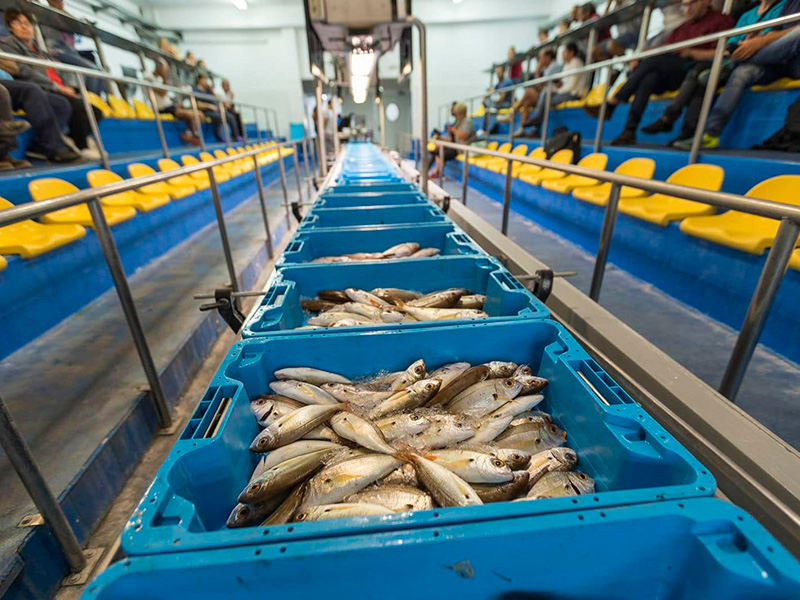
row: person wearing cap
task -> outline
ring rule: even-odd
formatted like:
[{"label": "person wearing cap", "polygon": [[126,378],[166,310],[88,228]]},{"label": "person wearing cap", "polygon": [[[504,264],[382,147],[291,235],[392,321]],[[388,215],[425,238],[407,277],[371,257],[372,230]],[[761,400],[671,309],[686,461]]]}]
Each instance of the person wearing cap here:
[{"label": "person wearing cap", "polygon": [[[436,135],[437,138],[462,144],[471,144],[476,138],[474,122],[467,115],[467,105],[460,101],[453,106],[452,113],[456,120],[454,125],[447,124],[445,127],[447,133]],[[439,177],[444,167],[437,152],[435,159],[435,167],[429,176],[433,178]],[[454,149],[444,148],[444,163],[453,159],[460,153]]]}]

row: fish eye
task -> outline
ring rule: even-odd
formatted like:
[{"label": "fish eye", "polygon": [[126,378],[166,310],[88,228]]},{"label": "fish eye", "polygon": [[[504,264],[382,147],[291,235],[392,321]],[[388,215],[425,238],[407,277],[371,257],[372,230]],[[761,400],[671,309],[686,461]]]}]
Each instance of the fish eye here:
[{"label": "fish eye", "polygon": [[507,379],[504,381],[504,385],[509,388],[513,387],[514,385],[514,381],[511,379]]},{"label": "fish eye", "polygon": [[258,405],[262,405],[266,403],[267,401],[267,400],[263,398],[259,398],[256,402]]},{"label": "fish eye", "polygon": [[510,455],[513,460],[522,460],[523,457],[520,454],[514,453]]},{"label": "fish eye", "polygon": [[492,463],[494,466],[499,468],[505,466],[505,463],[502,461],[498,459],[496,459],[492,461]]},{"label": "fish eye", "polygon": [[557,426],[553,425],[552,424],[549,428],[550,433],[555,434],[559,431]]},{"label": "fish eye", "polygon": [[541,441],[541,439],[537,438],[536,438],[534,442],[537,446],[540,445]]},{"label": "fish eye", "polygon": [[419,374],[424,373],[424,370],[422,366],[418,366],[414,369],[415,373]]},{"label": "fish eye", "polygon": [[305,513],[300,513],[300,514],[296,516],[295,520],[300,522],[304,521],[307,517],[307,514]]},{"label": "fish eye", "polygon": [[433,383],[429,383],[425,385],[426,390],[431,390],[435,387]]},{"label": "fish eye", "polygon": [[263,447],[265,446],[267,442],[266,438],[263,438],[259,440],[257,446],[259,447]]},{"label": "fish eye", "polygon": [[577,473],[577,475],[580,479],[585,480],[588,478],[586,474],[582,473]]},{"label": "fish eye", "polygon": [[255,492],[259,490],[261,486],[261,484],[259,483],[253,483],[249,488],[249,489],[251,492]]},{"label": "fish eye", "polygon": [[241,508],[238,512],[238,517],[246,518],[249,514],[250,513],[250,509],[246,506]]},{"label": "fish eye", "polygon": [[457,424],[456,425],[457,428],[461,428],[464,426],[460,423],[459,423]]},{"label": "fish eye", "polygon": [[420,419],[420,416],[415,414],[411,414],[409,418],[413,421],[416,421]]}]

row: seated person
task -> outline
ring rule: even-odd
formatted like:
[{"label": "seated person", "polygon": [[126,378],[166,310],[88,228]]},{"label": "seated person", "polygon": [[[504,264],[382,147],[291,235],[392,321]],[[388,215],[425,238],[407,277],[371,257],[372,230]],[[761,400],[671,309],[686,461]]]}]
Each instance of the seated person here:
[{"label": "seated person", "polygon": [[30,128],[30,124],[26,121],[13,119],[11,98],[9,93],[5,87],[0,86],[0,171],[6,171],[32,167],[31,163],[25,160],[20,160],[10,156],[10,153],[16,150],[17,146],[16,136]]},{"label": "seated person", "polygon": [[[215,136],[219,142],[225,142],[225,137],[219,107],[216,103],[206,101],[198,100],[198,107],[206,116],[210,118],[215,128]],[[217,96],[214,92],[208,76],[204,74],[199,74],[196,79],[196,83],[193,89],[195,93],[208,94],[206,95]],[[225,111],[227,125],[230,129],[231,133],[231,138],[240,142],[241,138],[235,118],[229,112]]]},{"label": "seated person", "polygon": [[[634,19],[629,19],[616,25],[617,35],[598,43],[593,53],[593,62],[597,62],[624,55],[626,50],[634,49],[637,45],[642,24],[642,16]],[[617,10],[636,1],[637,0],[609,0],[607,7],[608,11]]]},{"label": "seated person", "polygon": [[[48,52],[52,57],[64,63],[94,70],[101,70],[94,62],[83,57],[75,48],[75,38],[74,34],[56,29],[42,24],[41,29]],[[85,81],[87,89],[99,95],[108,91],[106,80],[88,77]],[[65,10],[63,0],[48,0],[48,4],[52,8],[68,14]]]},{"label": "seated person", "polygon": [[[587,2],[579,7],[577,16],[580,26],[585,25],[599,18],[595,5],[591,2]],[[612,37],[611,36],[609,28],[604,28],[597,31],[597,41],[599,45]],[[578,42],[578,46],[581,52],[585,54],[587,52],[588,38]]]},{"label": "seated person", "polygon": [[[731,54],[734,67],[708,118],[701,142],[701,148],[714,148],[719,146],[719,138],[745,92],[753,85],[765,85],[783,77],[800,79],[800,25],[793,23],[775,29],[765,34],[740,41]],[[786,0],[780,16],[796,14],[800,11],[800,0]],[[691,138],[675,142],[675,147],[685,149],[691,147]]]},{"label": "seated person", "polygon": [[[235,110],[234,100],[235,96],[232,90],[228,79],[223,79],[221,84],[223,92],[223,96],[226,100],[225,104],[226,110],[235,118],[240,134],[240,138],[244,130],[241,114]],[[339,129],[341,132],[341,123]]]},{"label": "seated person", "polygon": [[[638,64],[632,63],[628,80],[609,100],[605,118],[610,118],[617,106],[633,97],[633,101],[630,106],[624,130],[610,145],[636,144],[636,130],[652,94],[659,94],[678,88],[688,72],[696,62],[691,53],[683,51],[679,53],[672,52],[644,59]],[[670,33],[666,38],[666,44],[671,44],[731,28],[734,23],[730,16],[711,10],[711,0],[682,0],[682,6],[688,20]],[[600,107],[586,107],[587,114],[596,118],[599,114]],[[714,50],[715,43],[711,42],[693,50]]]},{"label": "seated person", "polygon": [[[181,139],[184,143],[199,146],[200,142],[196,124],[203,121],[204,116],[196,115],[193,111],[173,102],[166,90],[154,89],[158,113],[172,114],[178,120],[186,124],[188,130],[181,132]],[[169,67],[165,59],[159,58],[156,62],[156,67],[152,74],[145,77],[146,80],[165,85],[173,85]]]},{"label": "seated person", "polygon": [[[95,148],[89,148],[87,139],[91,133],[91,126],[82,101],[75,89],[65,85],[56,70],[15,62],[13,75],[15,80],[34,83],[43,89],[48,102],[59,119],[59,125],[63,126],[68,124],[72,140],[83,157],[90,160],[99,160],[100,154]],[[11,34],[0,39],[0,50],[10,53],[37,59],[52,60],[50,56],[39,50],[34,38],[34,28],[29,14],[22,10],[8,9],[4,11],[4,22]],[[99,121],[102,117],[100,111],[94,108],[95,118]]]},{"label": "seated person", "polygon": [[[688,49],[686,54],[698,61],[696,65],[691,69],[682,83],[678,95],[672,99],[658,120],[641,129],[644,133],[653,134],[671,131],[675,123],[680,117],[684,108],[688,107],[680,135],[670,145],[674,144],[681,140],[693,139],[702,106],[706,86],[700,76],[710,68],[714,54],[714,50],[702,50]],[[736,28],[779,17],[784,7],[784,0],[761,0],[759,4],[743,14],[736,23]],[[732,37],[728,41],[729,48],[733,49],[746,39],[751,39],[769,32],[769,28],[760,32],[754,32],[748,36],[742,35]],[[722,72],[719,83],[723,85],[732,71],[733,65],[729,59]],[[707,81],[707,73],[702,77]]]},{"label": "seated person", "polygon": [[495,67],[495,72],[497,76],[497,82],[491,91],[494,93],[494,99],[491,94],[486,96],[483,100],[483,104],[485,108],[485,112],[483,129],[488,131],[489,125],[489,117],[490,113],[496,112],[501,109],[510,108],[513,103],[513,92],[501,92],[505,88],[514,85],[514,82],[505,77],[505,67],[501,65]]},{"label": "seated person", "polygon": [[[541,92],[544,86],[540,83],[532,86],[524,88],[524,93],[520,100],[515,103],[513,110],[514,113],[520,113],[521,117],[521,126],[515,133],[516,137],[524,134],[524,128],[534,126],[535,123],[528,121],[530,113],[537,105]],[[561,65],[557,63],[555,50],[552,48],[547,48],[540,51],[537,59],[536,70],[533,77],[536,78],[553,75],[561,71]]]},{"label": "seated person", "polygon": [[538,32],[538,42],[540,45],[548,42],[550,37],[549,31],[546,29],[540,29]]},{"label": "seated person", "polygon": [[507,55],[509,63],[509,78],[512,83],[516,84],[522,82],[522,73],[523,69],[522,64],[523,60],[517,59],[517,53],[514,46],[511,46],[508,51]]},{"label": "seated person", "polygon": [[[474,124],[471,118],[467,117],[467,106],[463,103],[459,102],[454,107],[452,112],[456,120],[454,125],[446,124],[446,134],[437,134],[433,137],[462,144],[470,144],[475,141],[476,136]],[[441,164],[438,151],[435,156],[435,169],[428,175],[432,178],[439,177],[443,172],[444,164]],[[452,160],[460,153],[454,149],[444,148],[444,162]]]},{"label": "seated person", "polygon": [[[589,74],[585,73],[566,77],[558,81],[551,82],[552,89],[550,107],[554,107],[564,102],[581,98],[586,92]],[[585,65],[575,42],[569,42],[562,49],[563,72],[579,69]],[[539,95],[535,111],[529,122],[529,126],[538,128],[543,120],[547,96],[546,91],[542,90]],[[533,131],[528,134],[534,138],[539,135],[539,131]]]}]

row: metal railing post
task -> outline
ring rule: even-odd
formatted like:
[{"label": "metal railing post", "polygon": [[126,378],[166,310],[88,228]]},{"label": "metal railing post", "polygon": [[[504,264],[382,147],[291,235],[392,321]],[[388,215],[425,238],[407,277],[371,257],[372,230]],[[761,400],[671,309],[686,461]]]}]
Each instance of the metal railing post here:
[{"label": "metal railing post", "polygon": [[218,104],[219,112],[219,116],[221,120],[221,126],[223,133],[224,142],[227,148],[231,148],[231,139],[227,121],[227,112],[223,102],[219,100]]},{"label": "metal railing post", "polygon": [[[241,104],[240,106],[240,110],[233,114],[233,118],[239,123],[240,127],[240,134],[242,138],[244,143],[247,144],[248,142],[248,138],[246,132],[246,128],[241,109]],[[239,115],[238,121],[236,115]],[[235,108],[235,104],[231,104]]]},{"label": "metal railing post", "polygon": [[439,145],[438,149],[439,167],[439,174],[438,172],[439,180],[439,186],[442,187],[444,180],[444,167],[445,163],[444,158],[444,146]]},{"label": "metal railing post", "polygon": [[98,150],[100,154],[102,164],[105,169],[109,169],[109,160],[103,144],[98,125],[93,108],[89,100],[84,78],[83,74],[77,73],[77,79],[82,102],[87,115],[92,133]]},{"label": "metal railing post", "polygon": [[95,45],[99,61],[104,71],[109,71],[108,63],[107,63],[103,47],[98,35],[94,32],[92,35]]},{"label": "metal railing post", "polygon": [[257,154],[253,154],[252,157],[253,161],[255,178],[258,190],[260,206],[265,228],[266,236],[266,243],[268,256],[271,260],[274,256],[271,232],[269,223],[263,184],[260,168],[257,158]]},{"label": "metal railing post", "polygon": [[320,175],[323,179],[327,174],[327,160],[325,142],[325,129],[322,99],[322,81],[318,79],[316,83],[316,87],[317,127],[317,139]]},{"label": "metal railing post", "polygon": [[287,227],[291,228],[291,215],[288,197],[287,181],[286,178],[285,169],[280,151],[280,147],[275,149],[278,154],[278,162],[282,192],[284,201],[283,203],[286,211],[286,215]]},{"label": "metal railing post", "polygon": [[607,72],[606,87],[603,94],[598,118],[595,137],[593,147],[593,152],[599,152],[602,142],[602,138],[605,118],[607,113],[608,100],[610,96],[612,86],[611,75],[612,69],[607,67]]},{"label": "metal railing post", "polygon": [[697,160],[703,135],[719,81],[727,42],[726,38],[720,38],[717,43],[704,96],[701,110],[699,114],[698,121],[693,139],[688,161],[688,164],[695,164]]},{"label": "metal railing post", "polygon": [[427,149],[428,129],[428,105],[427,82],[427,70],[426,61],[427,57],[426,40],[426,28],[423,22],[413,16],[408,16],[406,20],[410,23],[417,27],[419,35],[420,81],[420,95],[421,105],[420,126],[421,134],[420,139],[421,145],[420,149],[421,155],[421,183],[423,193],[427,195],[428,189],[428,171],[430,164],[430,160]]},{"label": "metal railing post", "polygon": [[310,165],[309,166],[310,156],[308,146],[308,138],[304,128],[304,136],[302,141],[303,159],[305,173],[305,177],[308,178],[311,176]]},{"label": "metal railing post", "polygon": [[298,151],[297,144],[293,144],[293,168],[295,173],[296,185],[298,193],[298,202],[302,204],[303,200],[302,187],[300,171],[298,155]]},{"label": "metal railing post", "polygon": [[606,206],[596,258],[590,290],[590,298],[598,303],[603,280],[618,210],[621,187],[618,183],[612,183],[608,202]]},{"label": "metal railing post", "polygon": [[788,219],[783,219],[775,239],[767,257],[738,337],[721,382],[719,392],[733,402],[737,395],[778,291],[800,233],[800,225]]},{"label": "metal railing post", "polygon": [[639,33],[639,36],[636,48],[636,52],[639,52],[644,46],[646,42],[651,20],[653,6],[652,2],[646,6],[644,12],[643,10],[642,22]]},{"label": "metal railing post", "polygon": [[209,177],[212,199],[219,228],[222,246],[226,264],[229,275],[231,288],[235,291],[239,290],[235,268],[232,255],[221,203],[218,185],[212,167],[210,167],[206,170]]},{"label": "metal railing post", "polygon": [[148,69],[145,61],[145,57],[144,52],[140,50],[137,54],[140,61],[140,65],[142,70],[142,74],[144,77],[147,73]]},{"label": "metal railing post", "polygon": [[597,44],[598,32],[596,27],[592,27],[590,30],[587,43],[586,58],[585,64],[589,64],[593,62],[592,56],[595,48]]},{"label": "metal railing post", "polygon": [[152,357],[124,270],[114,239],[104,213],[99,198],[95,198],[86,203],[92,218],[94,230],[102,251],[118,295],[133,341],[141,362],[153,399],[160,428],[169,428],[172,423],[170,412],[157,370]]},{"label": "metal railing post", "polygon": [[200,119],[201,112],[199,110],[196,98],[193,94],[189,94],[190,101],[193,113],[193,116],[197,130],[197,134],[199,139],[200,145],[202,151],[206,151],[206,147],[204,137],[202,130],[202,122]]},{"label": "metal railing post", "polygon": [[333,139],[334,157],[339,156],[340,145],[338,133],[338,111],[337,107],[338,89],[334,87],[334,95],[331,101],[331,106],[332,108],[331,113],[332,123]]},{"label": "metal railing post", "polygon": [[545,105],[541,125],[541,145],[544,146],[547,140],[547,136],[548,130],[552,96],[552,83],[548,81],[546,89]]},{"label": "metal railing post", "polygon": [[468,184],[469,168],[469,152],[467,149],[464,153],[464,160],[462,176],[462,202],[466,207],[467,199]]},{"label": "metal railing post", "polygon": [[[512,178],[514,161],[511,159],[507,159],[507,164],[505,178],[502,226],[501,230],[504,235],[507,235],[510,209],[510,202],[512,187]],[[514,130],[515,112],[512,106],[511,119],[511,125],[509,129],[509,133],[508,142],[511,148],[513,154],[514,136]]]},{"label": "metal railing post", "polygon": [[169,158],[170,156],[167,142],[166,141],[155,92],[152,88],[146,88],[149,102],[154,113],[154,117],[164,158]]},{"label": "metal railing post", "polygon": [[379,128],[380,132],[381,148],[386,148],[386,127],[385,108],[382,98],[378,105],[379,111]]}]

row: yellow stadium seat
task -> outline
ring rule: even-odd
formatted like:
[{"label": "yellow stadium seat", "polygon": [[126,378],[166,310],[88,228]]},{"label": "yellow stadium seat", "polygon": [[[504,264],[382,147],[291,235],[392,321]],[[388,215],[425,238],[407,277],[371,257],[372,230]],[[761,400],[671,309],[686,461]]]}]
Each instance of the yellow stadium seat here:
[{"label": "yellow stadium seat", "polygon": [[650,96],[650,100],[653,101],[671,99],[678,95],[678,90],[671,90],[660,94],[653,94]]},{"label": "yellow stadium seat", "polygon": [[[512,177],[519,177],[523,174],[532,174],[537,173],[542,170],[541,166],[522,163],[516,163],[512,169]],[[547,156],[546,152],[543,147],[537,147],[529,153],[528,157],[545,160]]]},{"label": "yellow stadium seat", "polygon": [[[499,173],[505,173],[508,165],[508,160],[503,158],[494,157],[492,161],[485,164],[483,168]],[[528,147],[525,143],[515,146],[511,153],[512,154],[518,156],[526,156],[528,152]]]},{"label": "yellow stadium seat", "polygon": [[586,97],[585,98],[567,101],[560,104],[559,107],[564,108],[583,108],[587,103]]},{"label": "yellow stadium seat", "polygon": [[[645,179],[651,179],[655,169],[655,163],[652,159],[639,157],[627,160],[618,166],[614,171],[615,173]],[[572,196],[583,201],[602,206],[606,205],[610,195],[612,184],[607,182],[592,187],[575,189]],[[620,198],[639,197],[645,195],[647,191],[627,186],[622,186],[620,192]]]},{"label": "yellow stadium seat", "polygon": [[155,120],[155,115],[153,111],[150,106],[138,99],[133,99],[133,106],[136,118],[142,120]]},{"label": "yellow stadium seat", "polygon": [[[42,178],[29,182],[29,191],[34,201],[40,201],[67,194],[78,192],[78,188],[72,184],[58,178]],[[42,222],[54,224],[77,224],[91,227],[93,223],[87,204],[79,205],[44,214],[40,218]],[[102,210],[109,225],[111,226],[133,218],[136,214],[136,210],[131,207],[102,206]]]},{"label": "yellow stadium seat", "polygon": [[[233,164],[239,167],[243,172],[247,172],[253,170],[254,166],[252,161],[243,158],[236,161]],[[228,148],[226,153],[230,156],[236,156],[241,153],[233,148]]]},{"label": "yellow stadium seat", "polygon": [[474,113],[470,115],[471,118],[482,117],[485,115],[485,108],[483,104],[480,104]]},{"label": "yellow stadium seat", "polygon": [[87,96],[89,100],[91,105],[101,111],[104,118],[108,118],[112,116],[112,110],[110,106],[96,93],[87,91]]},{"label": "yellow stadium seat", "polygon": [[[216,181],[219,183],[229,180],[231,176],[225,171],[215,167],[213,170]],[[181,155],[181,161],[183,166],[196,165],[202,162],[195,157],[190,155]],[[192,178],[204,180],[210,183],[209,175],[207,170],[200,170],[202,171],[197,171],[191,174]],[[210,159],[203,159],[204,161]]]},{"label": "yellow stadium seat", "polygon": [[[491,150],[495,150],[498,146],[498,141],[492,141],[487,144],[486,149]],[[472,159],[477,158],[478,154],[474,153],[470,153],[470,164],[474,164]],[[464,158],[464,154],[457,154],[456,160],[463,162]]]},{"label": "yellow stadium seat", "polygon": [[[599,184],[598,180],[587,176],[577,175],[567,175],[566,177],[546,180],[541,183],[543,188],[552,191],[567,194],[577,189],[593,187]],[[592,153],[580,161],[578,165],[586,168],[600,171],[604,171],[607,165],[608,159],[607,155],[600,153]]]},{"label": "yellow stadium seat", "polygon": [[132,119],[136,117],[134,111],[128,103],[120,97],[110,94],[108,94],[108,100],[112,113],[112,117],[119,119]]},{"label": "yellow stadium seat", "polygon": [[174,115],[170,113],[159,113],[159,115],[162,121],[174,121],[176,120]]},{"label": "yellow stadium seat", "polygon": [[[235,177],[242,174],[242,170],[236,165],[232,163],[226,163],[216,168],[230,175],[230,177]],[[214,150],[214,156],[207,152],[200,152],[200,158],[204,161],[211,161],[223,158],[227,158],[227,154],[223,151],[218,149]]]},{"label": "yellow stadium seat", "polygon": [[[734,248],[751,254],[758,255],[771,246],[781,223],[777,220],[736,211],[728,211],[719,215],[692,217],[683,220],[680,225],[681,231],[688,235],[705,239],[718,244]],[[800,188],[800,175],[787,175],[770,178],[755,186],[745,194],[749,197],[795,205],[800,205],[797,192]]]},{"label": "yellow stadium seat", "polygon": [[427,150],[429,153],[433,153],[438,152],[438,147],[436,143],[432,141],[429,141],[426,146]]},{"label": "yellow stadium seat", "polygon": [[773,82],[773,83],[766,85],[757,85],[752,87],[752,90],[757,91],[775,91],[796,89],[800,88],[800,79],[793,79],[786,77],[784,77]]},{"label": "yellow stadium seat", "polygon": [[[183,198],[190,195],[196,191],[194,185],[175,185],[165,181],[161,182],[155,183],[142,186],[139,191],[146,194],[152,194],[165,195],[175,200]],[[127,168],[128,172],[132,178],[137,178],[157,174],[157,171],[151,167],[142,163],[130,163]]]},{"label": "yellow stadium seat", "polygon": [[800,270],[800,249],[793,251],[790,260],[789,267],[793,269]]},{"label": "yellow stadium seat", "polygon": [[[0,228],[0,253],[18,255],[24,258],[32,258],[60,247],[84,237],[86,232],[84,227],[75,224],[53,225],[46,225],[30,220],[26,220],[9,225]],[[13,207],[12,203],[0,197],[0,211]]]},{"label": "yellow stadium seat", "polygon": [[6,259],[2,256],[0,256],[0,271],[6,269],[8,264]]},{"label": "yellow stadium seat", "polygon": [[[538,185],[545,180],[558,179],[566,176],[566,173],[550,168],[546,168],[535,172],[525,172],[520,175],[520,179],[525,182],[534,185]],[[554,153],[550,160],[553,162],[563,164],[571,164],[573,161],[573,150],[564,149]]]},{"label": "yellow stadium seat", "polygon": [[[661,194],[656,194],[641,198],[620,198],[619,211],[637,218],[662,226],[667,226],[670,221],[682,220],[689,217],[714,214],[715,208],[703,203]],[[681,168],[676,171],[666,180],[669,183],[715,191],[720,191],[724,178],[724,171],[720,166],[704,164],[693,164]]]},{"label": "yellow stadium seat", "polygon": [[[148,212],[166,204],[170,201],[169,195],[164,194],[144,193],[134,190],[127,191],[103,197],[101,200],[104,206],[130,206],[142,212]],[[109,184],[124,181],[122,177],[111,171],[103,169],[97,169],[87,172],[87,179],[90,187],[99,187]]]},{"label": "yellow stadium seat", "polygon": [[[197,191],[207,189],[211,186],[208,179],[199,178],[195,178],[189,175],[181,175],[167,180],[168,183],[178,186],[194,186]],[[163,172],[179,169],[182,166],[172,159],[163,158],[158,160],[159,169]]]},{"label": "yellow stadium seat", "polygon": [[[498,159],[498,157],[484,155],[482,156],[478,156],[469,159],[470,163],[476,166],[480,167],[484,167],[484,165]],[[504,143],[495,149],[498,152],[502,152],[506,153],[510,152],[512,148],[511,143]]]}]

